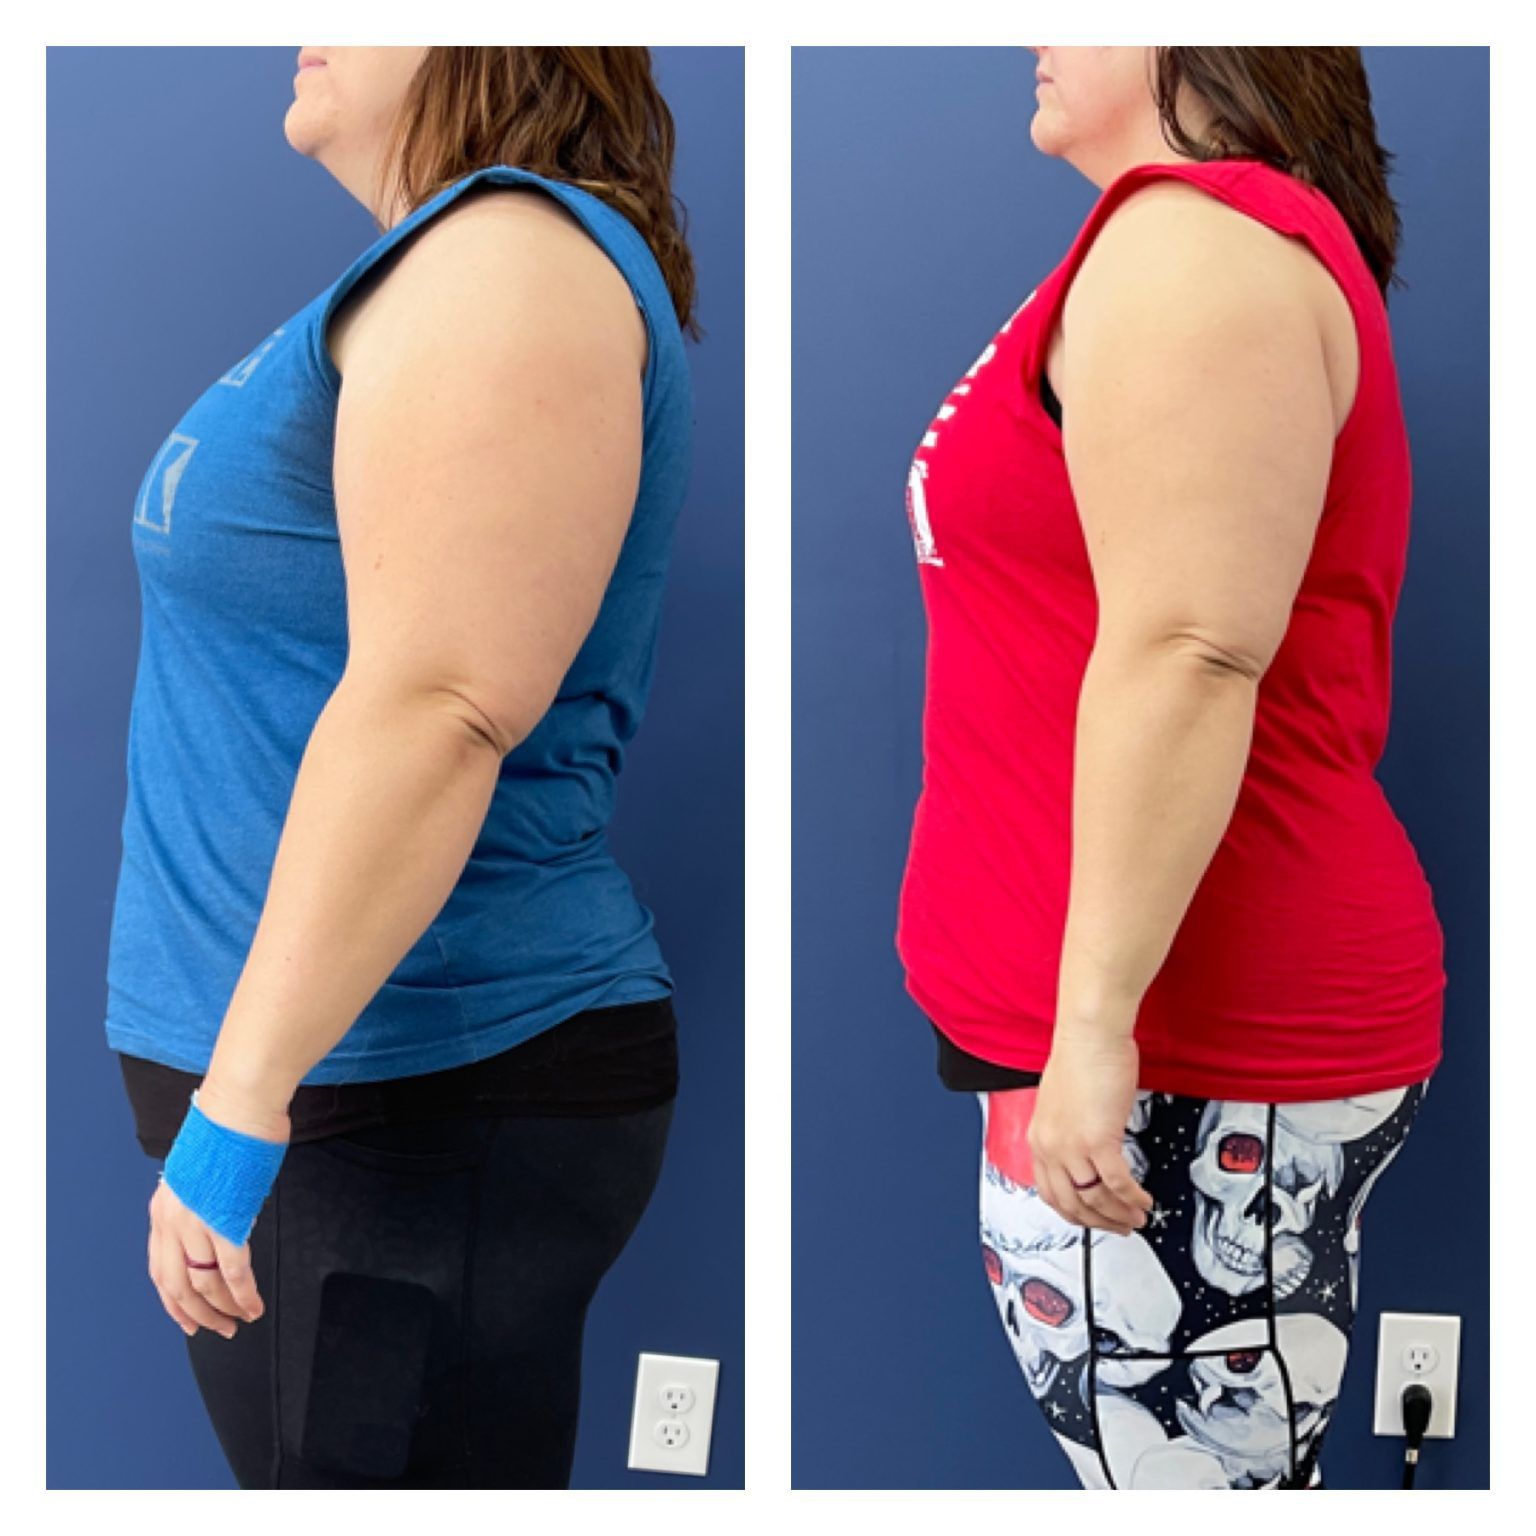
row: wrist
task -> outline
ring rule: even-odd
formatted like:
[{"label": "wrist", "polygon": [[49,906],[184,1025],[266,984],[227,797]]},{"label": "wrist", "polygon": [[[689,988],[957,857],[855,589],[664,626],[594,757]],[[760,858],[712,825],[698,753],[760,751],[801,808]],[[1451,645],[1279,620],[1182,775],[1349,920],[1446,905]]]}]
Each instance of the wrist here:
[{"label": "wrist", "polygon": [[227,1127],[205,1112],[201,1089],[194,1092],[185,1118],[166,1159],[161,1176],[166,1186],[191,1213],[231,1244],[244,1244],[276,1179],[287,1150],[287,1141],[258,1137]]},{"label": "wrist", "polygon": [[294,1089],[274,1083],[232,1081],[212,1064],[197,1092],[197,1105],[208,1118],[226,1129],[268,1141],[287,1141],[291,1133],[291,1121],[288,1109]]},{"label": "wrist", "polygon": [[1070,933],[1064,945],[1058,971],[1055,1024],[1055,1034],[1074,1040],[1102,1043],[1121,1042],[1133,1035],[1145,987],[1116,967],[1114,971],[1101,963],[1088,963],[1081,943],[1073,941]]}]

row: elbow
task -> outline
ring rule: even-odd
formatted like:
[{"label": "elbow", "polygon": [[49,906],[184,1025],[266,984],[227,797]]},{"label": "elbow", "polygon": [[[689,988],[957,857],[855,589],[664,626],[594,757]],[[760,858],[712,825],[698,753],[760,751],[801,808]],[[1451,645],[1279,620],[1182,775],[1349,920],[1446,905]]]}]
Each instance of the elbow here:
[{"label": "elbow", "polygon": [[493,704],[475,689],[461,685],[439,684],[426,692],[426,701],[459,725],[475,743],[492,751],[498,759],[505,757],[525,739],[538,721],[510,703]]},{"label": "elbow", "polygon": [[1256,687],[1267,670],[1273,657],[1273,649],[1246,644],[1226,635],[1218,635],[1196,626],[1182,625],[1162,632],[1156,637],[1152,648],[1159,655],[1174,658],[1191,666],[1201,675],[1229,679],[1241,679]]},{"label": "elbow", "polygon": [[551,699],[535,709],[535,701],[519,699],[509,690],[465,682],[459,675],[447,679],[438,668],[426,673],[353,657],[336,692],[336,700],[357,714],[364,730],[395,719],[429,720],[450,726],[456,738],[474,748],[491,751],[498,760],[509,754],[534,730]]}]

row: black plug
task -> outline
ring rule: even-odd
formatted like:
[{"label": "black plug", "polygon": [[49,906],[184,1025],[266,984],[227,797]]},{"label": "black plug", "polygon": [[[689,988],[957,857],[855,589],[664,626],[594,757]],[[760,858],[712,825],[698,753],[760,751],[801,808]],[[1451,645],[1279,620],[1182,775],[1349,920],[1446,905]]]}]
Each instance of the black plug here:
[{"label": "black plug", "polygon": [[1419,1454],[1431,1418],[1433,1403],[1432,1392],[1420,1382],[1413,1382],[1403,1389],[1400,1402],[1405,1434],[1407,1438],[1402,1486],[1406,1489],[1414,1487]]}]

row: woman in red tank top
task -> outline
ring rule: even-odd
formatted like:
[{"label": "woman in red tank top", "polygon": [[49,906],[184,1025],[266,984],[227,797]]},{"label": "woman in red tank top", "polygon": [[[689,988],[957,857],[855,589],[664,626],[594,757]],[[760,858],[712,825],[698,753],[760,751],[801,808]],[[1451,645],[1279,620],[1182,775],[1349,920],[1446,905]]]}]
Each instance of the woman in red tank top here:
[{"label": "woman in red tank top", "polygon": [[1389,724],[1392,622],[1407,556],[1411,470],[1385,304],[1399,232],[1358,49],[1039,48],[1035,146],[1076,166],[1102,193],[1062,261],[1020,304],[939,409],[910,466],[908,505],[929,626],[923,780],[902,892],[898,941],[910,992],[939,1031],[944,1080],[982,1095],[982,1212],[988,1279],[1031,1388],[1086,1484],[1112,1487],[1318,1487],[1317,1451],[1339,1387],[1353,1310],[1359,1214],[1375,1177],[1397,1151],[1441,1057],[1442,935],[1423,870],[1375,775]]}]

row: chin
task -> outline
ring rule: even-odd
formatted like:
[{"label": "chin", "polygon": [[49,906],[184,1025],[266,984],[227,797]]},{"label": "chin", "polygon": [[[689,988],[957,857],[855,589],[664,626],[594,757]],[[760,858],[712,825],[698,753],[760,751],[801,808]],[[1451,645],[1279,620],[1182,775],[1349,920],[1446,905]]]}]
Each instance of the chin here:
[{"label": "chin", "polygon": [[284,135],[291,148],[302,155],[313,158],[320,146],[323,136],[318,130],[318,126],[313,120],[313,115],[305,110],[302,103],[295,101],[289,108],[283,120]]},{"label": "chin", "polygon": [[1036,111],[1030,123],[1030,137],[1036,149],[1046,155],[1058,157],[1064,152],[1063,135],[1049,113],[1044,108]]}]

